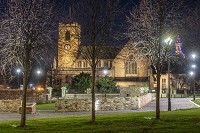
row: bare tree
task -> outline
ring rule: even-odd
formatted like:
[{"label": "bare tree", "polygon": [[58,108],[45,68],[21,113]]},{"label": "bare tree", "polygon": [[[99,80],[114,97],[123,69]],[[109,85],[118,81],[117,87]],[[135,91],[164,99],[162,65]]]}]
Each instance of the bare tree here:
[{"label": "bare tree", "polygon": [[175,80],[176,81],[175,85],[176,87],[178,83],[179,88],[177,89],[183,89],[184,87],[188,87],[188,82],[190,78],[190,77],[187,76],[187,74],[175,74],[174,73],[173,78],[175,78],[170,80]]},{"label": "bare tree", "polygon": [[79,51],[82,57],[88,62],[92,69],[92,122],[93,124],[96,120],[95,113],[95,87],[96,71],[96,67],[103,54],[106,54],[107,50],[105,45],[111,44],[113,40],[113,33],[114,21],[116,18],[117,13],[118,15],[119,9],[118,5],[119,1],[117,0],[81,0],[75,7],[73,11],[74,11],[74,17],[76,21],[80,23],[81,27],[81,44],[79,48]]},{"label": "bare tree", "polygon": [[179,21],[182,18],[181,13],[183,6],[183,2],[180,0],[175,1],[169,0],[142,0],[139,6],[134,7],[130,14],[127,18],[128,26],[128,31],[127,35],[134,43],[131,44],[133,48],[137,50],[142,52],[144,56],[145,56],[150,60],[151,64],[155,68],[156,72],[157,83],[156,102],[156,119],[160,119],[160,76],[162,68],[165,62],[170,58],[171,54],[171,52],[169,52],[169,46],[164,45],[164,39],[168,37],[169,35],[174,41],[177,36],[179,32],[180,24],[179,26]]},{"label": "bare tree", "polygon": [[26,99],[27,85],[29,80],[29,76],[33,61],[39,61],[37,62],[48,60],[48,57],[51,57],[52,53],[51,49],[53,46],[52,36],[53,30],[52,24],[53,10],[53,2],[50,0],[8,0],[5,4],[6,9],[0,21],[1,25],[0,30],[1,35],[0,38],[1,46],[0,53],[0,57],[1,67],[4,71],[13,69],[17,66],[21,66],[23,69],[23,92],[22,97],[21,126],[25,126],[26,122]]}]

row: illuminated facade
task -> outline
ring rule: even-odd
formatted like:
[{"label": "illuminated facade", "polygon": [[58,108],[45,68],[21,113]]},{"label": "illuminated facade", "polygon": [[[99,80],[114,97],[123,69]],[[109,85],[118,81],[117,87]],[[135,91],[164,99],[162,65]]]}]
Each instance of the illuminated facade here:
[{"label": "illuminated facade", "polygon": [[[171,91],[171,95],[176,95],[178,93],[184,94],[188,94],[190,93],[189,91],[191,88],[189,83],[188,85],[189,81],[188,76],[185,74],[170,74],[170,78],[169,79],[168,78],[168,74],[161,74],[160,81],[161,97],[163,97],[167,96],[169,89],[168,91],[169,85],[170,85]],[[156,88],[157,87],[156,80],[154,83],[154,88]],[[170,84],[169,83],[168,85],[168,81],[170,79]]]},{"label": "illuminated facade", "polygon": [[[57,89],[61,88],[63,86],[70,86],[72,77],[82,72],[91,73],[91,68],[88,62],[79,56],[76,56],[81,42],[80,37],[81,26],[76,23],[66,24],[60,23],[59,26],[58,49],[58,57],[54,59],[54,63],[52,67],[52,70],[48,72],[49,77],[47,85]],[[107,75],[113,77],[116,82],[118,87],[141,86],[153,87],[153,80],[150,84],[151,71],[149,67],[149,62],[145,58],[140,60],[136,59],[134,55],[139,53],[130,49],[127,45],[121,46],[110,46],[107,48],[113,50],[111,52],[115,51],[115,55],[102,55],[100,60],[97,66],[97,76],[105,76],[104,70],[108,71]]]}]

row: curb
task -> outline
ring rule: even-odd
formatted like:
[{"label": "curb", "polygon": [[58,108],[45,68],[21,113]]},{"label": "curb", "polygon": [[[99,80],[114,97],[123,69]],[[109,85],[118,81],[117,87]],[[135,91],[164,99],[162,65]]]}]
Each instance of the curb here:
[{"label": "curb", "polygon": [[191,100],[189,101],[194,104],[198,107],[200,108],[200,105],[199,105],[195,103]]}]

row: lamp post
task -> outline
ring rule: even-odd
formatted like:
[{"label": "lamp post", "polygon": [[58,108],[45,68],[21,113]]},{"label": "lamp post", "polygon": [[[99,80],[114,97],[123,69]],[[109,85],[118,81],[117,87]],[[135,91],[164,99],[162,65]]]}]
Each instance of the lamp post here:
[{"label": "lamp post", "polygon": [[[194,76],[192,77],[194,78],[193,81],[194,79],[193,83],[194,81],[193,86],[193,100],[195,100],[195,74],[193,74]],[[195,64],[191,64],[193,65],[191,66],[194,72],[192,73],[196,73],[195,72],[196,65]],[[193,63],[195,60],[196,56],[197,55],[193,53],[191,56],[192,56]]]},{"label": "lamp post", "polygon": [[19,75],[21,71],[20,69],[17,69],[18,81],[18,85],[19,89],[20,87]]},{"label": "lamp post", "polygon": [[[108,70],[106,69],[103,70],[104,78],[106,81],[106,77],[108,73]],[[105,96],[106,98],[106,88],[104,88]]]},{"label": "lamp post", "polygon": [[37,74],[38,78],[37,76],[38,80],[38,87],[39,85],[39,77],[41,73],[41,70],[37,70]]},{"label": "lamp post", "polygon": [[190,73],[191,76],[193,76],[194,80],[193,79],[194,82],[192,86],[193,86],[193,100],[195,100],[195,74],[192,70]]},{"label": "lamp post", "polygon": [[[171,96],[170,91],[171,93],[170,84],[170,56],[168,59],[168,111],[171,111],[171,98],[170,100]],[[172,41],[172,40],[169,36],[166,40],[165,38],[165,43],[167,43],[167,45],[170,45]],[[170,55],[171,53],[169,49]]]}]

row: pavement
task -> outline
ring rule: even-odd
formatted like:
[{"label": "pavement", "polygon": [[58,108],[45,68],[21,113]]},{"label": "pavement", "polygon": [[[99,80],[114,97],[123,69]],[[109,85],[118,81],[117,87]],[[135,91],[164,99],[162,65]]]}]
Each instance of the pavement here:
[{"label": "pavement", "polygon": [[[50,110],[45,111],[39,110],[35,112],[37,113],[35,114],[27,114],[27,119],[34,118],[48,118],[62,116],[76,116],[85,115],[89,115],[92,113],[90,112],[57,112]],[[171,98],[171,109],[174,110],[184,109],[195,108],[199,108],[200,106],[196,105],[195,103],[191,102],[192,98]],[[153,101],[149,103],[145,106],[139,109],[135,110],[127,110],[109,111],[96,111],[96,114],[110,114],[123,113],[140,112],[147,112],[151,111],[155,112],[156,106],[156,102],[154,99]],[[0,113],[0,121],[16,120],[20,120],[21,115],[19,113],[1,112]],[[163,111],[167,111],[168,109],[168,99],[166,98],[161,98],[160,101],[160,110]]]}]

